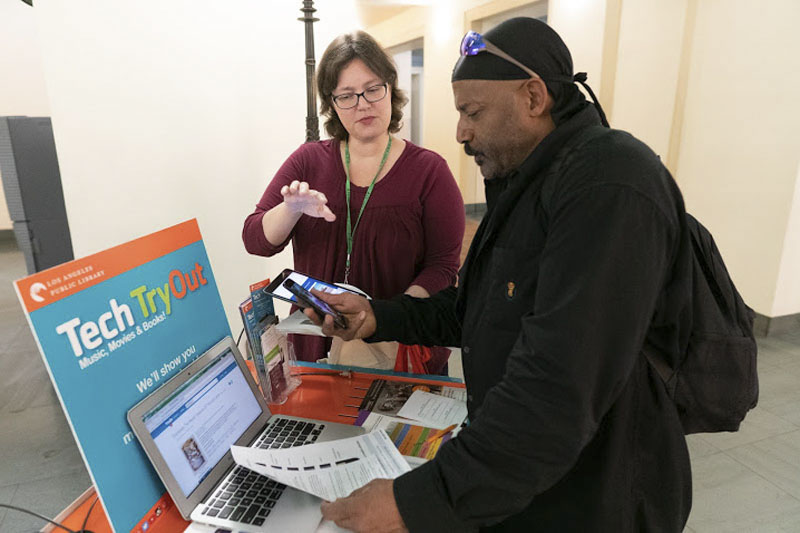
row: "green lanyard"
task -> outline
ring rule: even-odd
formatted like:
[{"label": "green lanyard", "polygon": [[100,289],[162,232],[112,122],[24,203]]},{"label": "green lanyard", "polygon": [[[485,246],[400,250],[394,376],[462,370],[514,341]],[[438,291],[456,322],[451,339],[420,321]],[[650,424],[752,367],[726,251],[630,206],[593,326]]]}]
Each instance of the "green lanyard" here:
[{"label": "green lanyard", "polygon": [[345,142],[345,160],[346,182],[347,224],[346,228],[347,248],[346,264],[344,282],[348,284],[348,277],[349,277],[354,234],[360,221],[362,215],[373,190],[375,183],[385,164],[388,158],[392,142],[391,134],[390,136],[379,167],[368,189],[363,200],[358,217],[354,226],[351,227],[350,192],[350,162],[349,141]]}]

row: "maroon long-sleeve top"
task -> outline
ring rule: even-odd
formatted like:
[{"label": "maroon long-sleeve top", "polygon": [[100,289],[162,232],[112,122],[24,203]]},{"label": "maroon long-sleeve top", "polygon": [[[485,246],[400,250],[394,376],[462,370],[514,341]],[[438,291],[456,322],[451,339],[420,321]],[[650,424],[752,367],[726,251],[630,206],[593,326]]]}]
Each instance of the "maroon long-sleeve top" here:
[{"label": "maroon long-sleeve top", "polygon": [[[453,176],[443,158],[431,151],[407,142],[404,151],[386,175],[376,183],[354,236],[349,282],[377,298],[385,299],[404,292],[410,285],[418,285],[432,294],[454,283],[458,269],[465,222],[463,201]],[[243,231],[244,244],[249,253],[265,256],[277,254],[292,240],[295,270],[327,281],[344,282],[346,254],[346,220],[345,173],[337,139],[302,144],[287,160],[270,183],[253,213],[246,218]],[[274,246],[265,237],[261,223],[264,213],[282,202],[281,188],[295,180],[306,181],[309,187],[325,194],[330,208],[336,216],[335,222],[303,215],[284,242]],[[298,359],[313,361],[325,355],[327,346],[322,338],[294,338]],[[351,184],[350,215],[354,225],[367,189]],[[435,372],[445,364],[447,354],[436,350],[428,368]]]}]

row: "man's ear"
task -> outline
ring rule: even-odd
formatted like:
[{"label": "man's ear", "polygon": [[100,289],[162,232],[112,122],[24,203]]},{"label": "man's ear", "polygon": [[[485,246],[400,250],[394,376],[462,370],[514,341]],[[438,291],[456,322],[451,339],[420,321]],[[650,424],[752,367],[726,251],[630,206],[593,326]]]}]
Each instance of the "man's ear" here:
[{"label": "man's ear", "polygon": [[537,117],[549,113],[550,105],[550,97],[545,82],[539,78],[531,78],[526,83],[525,88],[528,99],[529,112],[532,117]]}]

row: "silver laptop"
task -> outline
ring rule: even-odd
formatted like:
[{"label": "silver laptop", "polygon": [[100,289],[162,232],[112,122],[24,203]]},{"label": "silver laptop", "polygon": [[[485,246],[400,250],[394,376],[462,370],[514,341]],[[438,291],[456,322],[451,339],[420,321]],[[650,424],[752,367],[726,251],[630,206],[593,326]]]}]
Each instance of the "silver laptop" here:
[{"label": "silver laptop", "polygon": [[231,445],[271,448],[295,446],[308,443],[350,437],[364,433],[362,427],[271,414],[233,340],[226,337],[129,411],[127,417],[133,431],[183,517],[201,523],[253,532],[268,531],[314,532],[321,521],[320,498],[292,489],[235,464],[230,453]]}]

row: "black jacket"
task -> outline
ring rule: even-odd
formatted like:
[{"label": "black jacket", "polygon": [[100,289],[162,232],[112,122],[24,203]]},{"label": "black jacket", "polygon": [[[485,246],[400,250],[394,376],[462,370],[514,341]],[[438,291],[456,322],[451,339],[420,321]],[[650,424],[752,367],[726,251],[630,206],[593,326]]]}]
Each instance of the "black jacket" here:
[{"label": "black jacket", "polygon": [[473,241],[456,287],[424,300],[405,297],[373,303],[379,329],[371,340],[397,339],[408,344],[461,345],[471,425],[441,448],[435,459],[395,480],[395,498],[410,531],[631,531],[682,531],[691,507],[691,479],[688,452],[677,415],[663,385],[640,351],[645,341],[679,352],[687,331],[684,312],[690,299],[683,200],[672,178],[652,151],[625,132],[600,128],[594,109],[588,106],[549,134],[510,178],[486,182],[488,211]]}]

